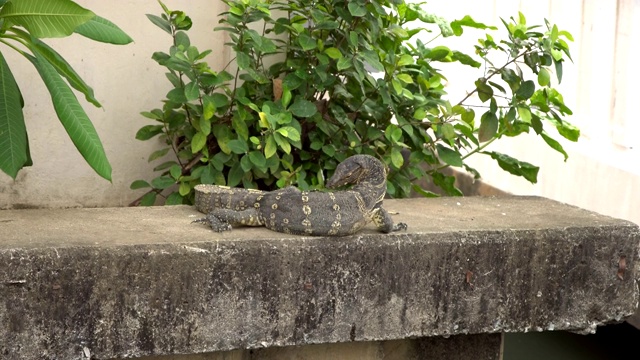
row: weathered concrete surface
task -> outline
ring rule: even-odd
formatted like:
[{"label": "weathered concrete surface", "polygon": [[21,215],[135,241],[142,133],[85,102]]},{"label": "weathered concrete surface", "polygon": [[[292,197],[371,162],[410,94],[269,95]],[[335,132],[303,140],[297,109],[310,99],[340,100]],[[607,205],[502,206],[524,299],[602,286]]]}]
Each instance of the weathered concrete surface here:
[{"label": "weathered concrete surface", "polygon": [[286,236],[261,228],[239,229],[219,235],[191,221],[200,214],[188,207],[0,211],[0,356],[9,359],[74,359],[90,352],[92,359],[170,354],[185,354],[291,345],[402,339],[412,337],[560,329],[589,329],[600,323],[620,320],[634,312],[637,302],[636,272],[640,234],[636,225],[539,198],[470,198],[385,200],[385,208],[402,212],[394,218],[409,224],[409,232],[386,235],[372,231],[344,238]]}]

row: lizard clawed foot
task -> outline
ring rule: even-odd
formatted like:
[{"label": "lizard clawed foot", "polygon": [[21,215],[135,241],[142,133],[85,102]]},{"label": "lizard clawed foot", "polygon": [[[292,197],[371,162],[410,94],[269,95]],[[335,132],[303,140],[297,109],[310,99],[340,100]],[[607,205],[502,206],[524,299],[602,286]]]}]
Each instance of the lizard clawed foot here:
[{"label": "lizard clawed foot", "polygon": [[208,214],[206,217],[194,220],[192,223],[205,223],[209,225],[214,231],[219,232],[228,231],[232,230],[232,226],[229,223],[222,221],[213,214]]},{"label": "lizard clawed foot", "polygon": [[395,223],[393,227],[392,231],[399,231],[404,230],[405,232],[408,228],[408,225],[405,223],[399,222],[401,223]]}]

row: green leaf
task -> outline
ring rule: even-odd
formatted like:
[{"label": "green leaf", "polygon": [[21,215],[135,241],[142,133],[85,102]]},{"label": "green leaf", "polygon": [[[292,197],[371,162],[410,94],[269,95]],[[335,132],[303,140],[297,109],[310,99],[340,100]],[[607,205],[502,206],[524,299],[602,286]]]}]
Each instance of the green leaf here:
[{"label": "green leaf", "polygon": [[384,71],[384,67],[380,61],[378,55],[375,51],[371,50],[367,50],[360,53],[360,55],[375,71],[380,72]]},{"label": "green leaf", "polygon": [[216,106],[213,101],[211,96],[207,95],[203,95],[202,99],[203,103],[203,111],[202,118],[207,121],[213,117],[216,111]]},{"label": "green leaf", "polygon": [[246,173],[251,171],[254,167],[247,153],[241,157],[240,162],[242,170]]},{"label": "green leaf", "polygon": [[168,146],[167,148],[165,148],[158,150],[155,151],[149,156],[148,161],[149,162],[153,161],[159,158],[163,157],[167,154],[170,149]]},{"label": "green leaf", "polygon": [[413,83],[413,79],[412,78],[409,74],[403,73],[399,74],[396,75],[397,79],[407,84],[409,84]]},{"label": "green leaf", "polygon": [[414,20],[417,15],[417,18],[426,23],[431,23],[436,24],[439,28],[442,35],[446,37],[453,35],[454,33],[449,23],[445,19],[440,16],[421,10],[422,3],[410,3],[409,5],[413,11],[413,16],[410,17]]},{"label": "green leaf", "polygon": [[288,140],[277,132],[273,134],[273,137],[278,146],[288,155],[291,151],[291,145]]},{"label": "green leaf", "polygon": [[236,162],[231,168],[228,174],[227,186],[232,187],[234,187],[238,185],[241,181],[245,173],[242,168],[240,162]]},{"label": "green leaf", "polygon": [[169,205],[167,206],[176,205],[181,205],[183,202],[183,198],[180,193],[176,192],[172,192],[166,199],[164,205]]},{"label": "green leaf", "polygon": [[532,116],[530,109],[526,107],[520,106],[517,109],[517,111],[522,121],[526,123],[531,124]]},{"label": "green leaf", "polygon": [[426,116],[426,110],[423,108],[418,108],[414,111],[413,118],[420,120],[423,120]]},{"label": "green leaf", "polygon": [[232,119],[232,125],[234,129],[238,135],[241,139],[248,140],[249,136],[249,130],[246,122],[243,120],[238,116],[234,116]]},{"label": "green leaf", "polygon": [[191,141],[191,150],[193,154],[195,154],[202,150],[205,147],[207,139],[207,136],[201,132],[197,132],[193,137]]},{"label": "green leaf", "polygon": [[343,56],[340,50],[334,47],[328,47],[330,48],[326,48],[324,51],[329,57],[335,60],[336,59],[341,59]]},{"label": "green leaf", "polygon": [[367,11],[366,7],[364,5],[357,1],[349,1],[348,4],[348,9],[351,15],[355,17],[361,17],[365,15],[366,15]]},{"label": "green leaf", "polygon": [[171,29],[171,25],[169,21],[162,18],[158,16],[150,14],[146,14],[147,18],[154,24],[166,32],[171,35],[172,34]]},{"label": "green leaf", "polygon": [[181,167],[177,164],[176,164],[172,166],[171,167],[169,171],[169,172],[172,178],[177,181],[178,180],[180,179],[182,175],[182,171]]},{"label": "green leaf", "polygon": [[569,140],[575,142],[579,140],[580,134],[580,129],[571,124],[565,121],[561,122],[555,122],[556,128],[560,135]]},{"label": "green leaf", "polygon": [[452,60],[460,62],[462,64],[474,67],[475,68],[479,68],[482,64],[470,56],[458,51],[454,50],[452,52],[452,57],[451,55]]},{"label": "green leaf", "polygon": [[277,129],[276,132],[277,132],[283,136],[293,141],[300,141],[300,135],[299,131],[295,128],[291,126],[287,126]]},{"label": "green leaf", "polygon": [[251,59],[249,55],[243,52],[237,52],[236,55],[236,59],[239,69],[246,69],[251,67]]},{"label": "green leaf", "polygon": [[402,94],[404,89],[401,83],[396,79],[392,79],[392,86],[396,94],[400,95]]},{"label": "green leaf", "polygon": [[257,151],[250,151],[248,155],[252,163],[262,171],[266,171],[266,166],[267,162],[265,157],[261,152]]},{"label": "green leaf", "polygon": [[273,53],[277,51],[277,47],[276,46],[271,39],[268,38],[261,35],[256,31],[251,29],[247,29],[245,33],[251,38],[254,45],[254,49],[262,53],[266,54]]},{"label": "green leaf", "polygon": [[[191,192],[192,188],[189,184],[188,182],[181,182],[179,188],[178,193],[179,193],[181,197],[183,197],[187,195]],[[178,204],[182,203],[181,202],[177,203]]]},{"label": "green leaf", "polygon": [[448,140],[454,139],[456,136],[454,125],[450,123],[444,123],[446,124],[442,124],[441,129],[443,137]]},{"label": "green leaf", "polygon": [[307,118],[312,116],[317,113],[317,108],[314,103],[300,97],[297,97],[294,102],[289,108],[292,114],[297,117]]},{"label": "green leaf", "polygon": [[537,79],[540,86],[545,86],[549,85],[550,81],[550,73],[547,69],[543,68],[542,67],[539,71]]},{"label": "green leaf", "polygon": [[322,151],[327,155],[331,157],[334,157],[336,153],[336,150],[334,145],[332,144],[327,144],[322,147]]},{"label": "green leaf", "polygon": [[461,119],[466,123],[472,125],[474,121],[475,117],[475,112],[473,109],[469,108],[462,114],[461,115]]},{"label": "green leaf", "polygon": [[[189,37],[186,32],[182,31],[177,31],[174,36],[175,40],[175,44],[178,48],[182,50],[186,50],[190,47],[191,43]],[[179,53],[181,58],[185,59],[184,55],[181,53]]]},{"label": "green leaf", "polygon": [[15,180],[17,173],[28,162],[28,153],[27,134],[22,109],[20,91],[10,70],[1,52],[0,53],[0,169]]},{"label": "green leaf", "polygon": [[197,81],[192,81],[185,86],[184,91],[184,95],[187,101],[194,101],[198,99],[200,94],[199,87]]},{"label": "green leaf", "polygon": [[453,21],[450,25],[455,35],[458,36],[462,35],[463,31],[463,26],[480,29],[490,29],[494,30],[498,29],[494,26],[484,25],[486,24],[476,22],[471,16],[467,15],[462,19]]},{"label": "green leaf", "polygon": [[336,65],[336,68],[340,71],[347,69],[353,66],[353,61],[349,58],[344,57],[340,59]]},{"label": "green leaf", "polygon": [[528,99],[534,94],[535,90],[535,84],[532,80],[528,80],[524,82],[520,85],[520,86],[516,92],[516,96],[522,99]]},{"label": "green leaf", "polygon": [[77,27],[97,16],[90,11],[69,0],[12,0],[5,4],[0,11],[0,18],[23,27],[28,30],[30,34],[37,38],[65,37],[71,35]]},{"label": "green leaf", "polygon": [[166,96],[168,100],[177,104],[180,104],[188,102],[188,101],[185,96],[185,92],[184,88],[180,87],[177,87],[172,89],[168,92]]},{"label": "green leaf", "polygon": [[132,182],[130,186],[130,189],[133,190],[151,187],[151,185],[147,182],[143,180],[137,180],[133,182]]},{"label": "green leaf", "polygon": [[415,60],[414,60],[413,56],[407,54],[403,54],[403,56],[402,54],[398,60],[397,65],[398,66],[404,66],[414,64]]},{"label": "green leaf", "polygon": [[161,176],[152,180],[151,183],[152,186],[157,189],[165,189],[170,187],[176,183],[176,181],[172,178],[168,176]]},{"label": "green leaf", "polygon": [[562,80],[563,74],[563,62],[562,60],[558,61],[554,60],[554,63],[556,75],[558,80],[558,84],[560,84]]},{"label": "green leaf", "polygon": [[228,146],[231,151],[236,154],[244,154],[248,152],[249,150],[248,145],[245,140],[236,139],[228,141]]},{"label": "green leaf", "polygon": [[391,149],[391,163],[398,169],[399,169],[403,166],[404,162],[404,158],[398,148],[394,147],[392,148]]},{"label": "green leaf", "polygon": [[285,87],[292,91],[296,89],[306,82],[305,81],[305,80],[294,73],[290,73],[285,76],[285,77],[283,81],[283,87]]},{"label": "green leaf", "polygon": [[484,81],[479,79],[475,83],[477,89],[478,95],[478,96],[482,102],[485,102],[493,97],[493,88],[485,83]]},{"label": "green leaf", "polygon": [[505,154],[494,152],[481,152],[484,154],[490,155],[493,159],[497,161],[499,166],[504,170],[514,175],[523,177],[527,180],[532,183],[537,183],[537,175],[540,168],[529,163],[520,161],[516,159]]},{"label": "green leaf", "polygon": [[455,185],[456,178],[453,176],[447,176],[438,172],[432,174],[433,183],[445,191],[447,195],[452,196],[463,196],[463,194]]},{"label": "green leaf", "polygon": [[201,132],[206,136],[208,136],[211,132],[211,122],[203,117],[201,117],[198,119],[198,123],[200,128],[200,132]]},{"label": "green leaf", "polygon": [[146,125],[138,130],[136,134],[135,138],[139,140],[146,140],[150,139],[155,136],[162,133],[164,129],[162,125]]},{"label": "green leaf", "polygon": [[445,163],[452,166],[457,167],[462,167],[463,163],[462,158],[459,152],[439,144],[436,145],[437,149],[439,158]]},{"label": "green leaf", "polygon": [[172,161],[167,161],[153,168],[154,171],[163,171],[169,168],[175,164],[177,164],[176,161],[170,160]]},{"label": "green leaf", "polygon": [[264,151],[265,157],[268,159],[275,155],[277,150],[277,146],[274,138],[273,135],[268,135],[267,137],[265,146]]},{"label": "green leaf", "polygon": [[316,41],[307,34],[305,33],[301,33],[298,37],[298,42],[301,47],[304,51],[309,51],[315,49],[317,45]]},{"label": "green leaf", "polygon": [[446,58],[451,54],[451,50],[448,47],[444,46],[436,46],[427,54],[425,55],[429,58],[435,61],[437,61],[442,60]]},{"label": "green leaf", "polygon": [[213,184],[215,180],[215,175],[220,172],[215,170],[214,166],[211,164],[207,165],[209,166],[205,166],[201,174],[200,179],[201,183],[204,184]]},{"label": "green leaf", "polygon": [[478,131],[478,140],[481,142],[485,142],[492,139],[496,135],[499,123],[498,119],[494,113],[487,111],[482,115],[481,119],[481,123],[480,127]]},{"label": "green leaf", "polygon": [[210,96],[210,98],[215,108],[221,108],[226,106],[229,105],[229,98],[227,95],[219,93],[214,93],[214,94]]},{"label": "green leaf", "polygon": [[421,195],[425,197],[432,198],[439,197],[439,195],[430,191],[425,190],[420,187],[419,185],[415,184],[413,185],[412,186],[412,190]]},{"label": "green leaf", "polygon": [[35,58],[29,56],[29,60],[34,64],[50,93],[56,114],[76,147],[87,162],[101,177],[111,181],[111,167],[106,156],[104,149],[97,133],[92,123],[78,102],[73,92],[48,61],[37,53]]},{"label": "green leaf", "polygon": [[544,131],[540,133],[541,136],[547,144],[548,146],[564,155],[564,161],[566,162],[568,158],[568,155],[560,143],[551,137]]},{"label": "green leaf", "polygon": [[281,100],[282,106],[285,108],[287,108],[290,103],[292,98],[292,94],[290,90],[288,88],[284,88]]},{"label": "green leaf", "polygon": [[79,26],[75,30],[76,33],[96,41],[120,45],[128,44],[134,41],[116,25],[108,20],[99,16],[95,16],[90,20]]},{"label": "green leaf", "polygon": [[140,203],[141,206],[152,206],[154,205],[156,200],[157,194],[154,190],[153,192],[150,192],[144,195],[141,200]]},{"label": "green leaf", "polygon": [[229,11],[230,13],[235,15],[239,17],[241,17],[244,15],[244,11],[240,8],[236,6],[230,6]]}]

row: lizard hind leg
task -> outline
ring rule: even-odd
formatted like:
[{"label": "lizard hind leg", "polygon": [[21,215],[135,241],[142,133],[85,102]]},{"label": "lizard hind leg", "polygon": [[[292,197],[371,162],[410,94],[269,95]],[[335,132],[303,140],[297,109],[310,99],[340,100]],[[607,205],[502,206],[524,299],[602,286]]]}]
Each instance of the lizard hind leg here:
[{"label": "lizard hind leg", "polygon": [[208,223],[214,231],[219,232],[228,231],[237,226],[263,226],[264,222],[260,217],[256,209],[248,209],[240,211],[229,209],[214,209],[204,218],[193,221],[196,222],[201,222]]},{"label": "lizard hind leg", "polygon": [[232,225],[227,222],[222,221],[217,217],[210,212],[206,217],[194,220],[192,223],[205,223],[209,225],[214,231],[219,232],[228,231],[232,229]]},{"label": "lizard hind leg", "polygon": [[380,207],[374,213],[372,219],[374,223],[381,232],[386,233],[394,232],[396,231],[407,230],[408,227],[406,223],[394,223],[389,213],[385,209]]}]

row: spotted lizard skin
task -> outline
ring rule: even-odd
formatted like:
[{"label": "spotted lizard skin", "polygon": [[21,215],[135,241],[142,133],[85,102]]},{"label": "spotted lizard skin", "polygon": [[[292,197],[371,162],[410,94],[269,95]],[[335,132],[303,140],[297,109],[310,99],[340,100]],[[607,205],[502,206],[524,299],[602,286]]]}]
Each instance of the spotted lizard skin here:
[{"label": "spotted lizard skin", "polygon": [[374,223],[380,231],[385,233],[408,229],[405,223],[394,223],[389,214],[382,206],[383,199],[386,192],[386,169],[378,159],[368,155],[355,155],[340,163],[332,176],[326,183],[327,188],[333,189],[347,185],[354,185],[350,190],[322,191],[301,191],[293,186],[271,192],[211,185],[196,185],[196,208],[208,216],[195,221],[209,224],[215,232],[227,231],[237,226],[263,226],[282,233],[318,236],[341,236],[354,234],[370,222]]}]

